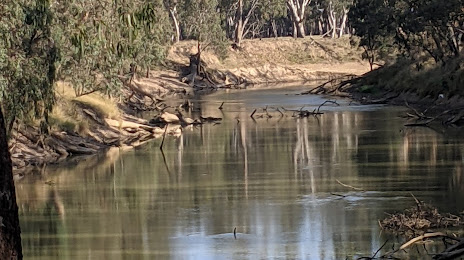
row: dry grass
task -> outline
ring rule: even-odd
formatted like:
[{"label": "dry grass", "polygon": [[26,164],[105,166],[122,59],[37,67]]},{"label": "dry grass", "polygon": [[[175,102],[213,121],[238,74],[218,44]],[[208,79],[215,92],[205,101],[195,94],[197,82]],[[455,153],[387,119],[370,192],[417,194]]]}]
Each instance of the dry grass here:
[{"label": "dry grass", "polygon": [[73,88],[70,84],[63,82],[58,82],[55,87],[56,97],[57,95],[57,101],[50,116],[50,121],[51,127],[57,130],[71,132],[77,132],[80,134],[86,134],[89,128],[94,122],[89,121],[88,117],[83,114],[82,109],[85,108],[89,109],[95,112],[99,117],[104,118],[118,119],[120,115],[116,102],[97,93],[94,93],[76,98]]},{"label": "dry grass", "polygon": [[[225,60],[221,61],[212,53],[207,50],[202,53],[202,57],[210,67],[221,69],[228,69],[242,67],[258,67],[267,64],[289,65],[308,64],[318,64],[322,63],[327,64],[337,63],[349,61],[361,61],[361,56],[362,50],[356,47],[352,47],[348,36],[337,39],[324,38],[317,36],[313,36],[302,39],[295,39],[287,37],[245,40],[243,41],[241,50],[234,50],[230,48],[228,56]],[[189,64],[188,56],[197,52],[196,41],[181,41],[173,46],[170,51],[168,58],[176,63]]]},{"label": "dry grass", "polygon": [[[202,59],[210,69],[217,70],[230,74],[252,83],[286,82],[305,81],[319,79],[325,79],[335,76],[347,74],[362,75],[369,70],[369,64],[361,59],[362,50],[351,45],[351,40],[348,36],[337,39],[323,38],[319,36],[309,36],[303,39],[295,39],[286,37],[244,40],[239,50],[229,49],[228,57],[223,60],[218,59],[216,55],[207,50],[202,52]],[[197,53],[197,41],[182,41],[172,46],[167,59],[175,64],[189,65],[189,55]]]}]

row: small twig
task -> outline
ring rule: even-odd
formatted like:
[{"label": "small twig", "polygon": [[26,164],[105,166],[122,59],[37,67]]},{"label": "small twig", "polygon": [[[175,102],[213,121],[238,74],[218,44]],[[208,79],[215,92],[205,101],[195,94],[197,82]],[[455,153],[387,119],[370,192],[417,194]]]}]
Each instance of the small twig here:
[{"label": "small twig", "polygon": [[222,102],[218,109],[221,110],[223,109],[224,102]]},{"label": "small twig", "polygon": [[233,232],[234,234],[234,238],[237,239],[236,230],[238,228],[235,227]]},{"label": "small twig", "polygon": [[380,248],[376,251],[372,257],[372,259],[374,259],[380,250],[386,245],[389,240],[387,239]]}]

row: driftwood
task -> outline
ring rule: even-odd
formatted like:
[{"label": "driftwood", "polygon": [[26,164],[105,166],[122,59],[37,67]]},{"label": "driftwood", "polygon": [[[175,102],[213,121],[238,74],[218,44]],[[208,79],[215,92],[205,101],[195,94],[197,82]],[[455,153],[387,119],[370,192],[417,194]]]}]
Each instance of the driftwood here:
[{"label": "driftwood", "polygon": [[[404,125],[411,127],[418,126],[427,126],[431,123],[437,120],[441,119],[443,125],[452,125],[457,123],[464,118],[464,107],[461,107],[445,110],[432,117],[427,115],[426,113],[436,107],[438,106],[435,104],[425,109],[424,111],[420,112],[411,106],[409,104],[406,100],[405,105],[413,111],[413,114],[407,112],[407,116],[413,118],[417,119],[417,121],[413,123],[408,123]],[[449,114],[453,114],[452,116],[446,117]],[[456,111],[458,112],[453,115]]]},{"label": "driftwood", "polygon": [[356,77],[357,76],[350,74],[348,74],[343,76],[332,79],[329,80],[307,91],[300,93],[301,95],[316,94],[324,94],[333,93],[337,91],[343,92],[343,87],[349,84],[353,84],[360,80],[362,78]]},{"label": "driftwood", "polygon": [[[274,111],[279,113],[280,117],[280,118],[286,115],[278,108],[272,107],[265,106],[267,107],[262,108],[262,112],[257,114],[258,109],[254,109],[250,116],[252,119],[259,118],[264,118],[269,119],[274,117],[275,116],[271,114],[268,109],[273,109]],[[284,108],[283,107],[284,111],[291,111]]]},{"label": "driftwood", "polygon": [[405,210],[403,212],[389,215],[388,217],[380,221],[379,224],[382,229],[388,230],[406,235],[407,236],[414,236],[419,233],[423,233],[425,230],[442,228],[455,227],[464,225],[464,221],[458,216],[449,213],[443,214],[439,213],[437,209],[434,207],[418,200],[413,196],[416,202],[416,206]]},{"label": "driftwood", "polygon": [[300,118],[312,116],[322,115],[323,113],[320,111],[321,107],[327,104],[333,104],[339,106],[339,104],[335,101],[329,100],[327,100],[325,101],[312,111],[306,110],[304,110],[304,106],[297,110],[290,110],[283,108],[285,112],[286,111],[291,111],[293,112],[292,117],[298,117]]}]

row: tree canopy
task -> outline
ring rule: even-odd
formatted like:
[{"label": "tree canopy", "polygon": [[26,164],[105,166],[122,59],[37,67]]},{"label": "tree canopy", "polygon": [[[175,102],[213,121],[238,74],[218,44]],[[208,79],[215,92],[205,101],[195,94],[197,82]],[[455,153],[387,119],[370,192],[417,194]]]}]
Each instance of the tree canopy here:
[{"label": "tree canopy", "polygon": [[373,65],[380,55],[396,53],[405,57],[414,58],[420,53],[426,53],[441,65],[460,54],[464,30],[464,17],[462,0],[441,1],[437,0],[213,0],[78,0],[61,1],[40,0],[5,0],[0,7],[0,102],[6,115],[7,127],[10,131],[16,119],[25,120],[40,118],[46,127],[47,117],[55,101],[53,85],[56,80],[70,81],[77,95],[98,91],[111,95],[118,95],[122,86],[121,77],[129,73],[133,65],[147,69],[162,64],[171,43],[184,39],[198,40],[204,46],[212,47],[220,56],[224,56],[232,40],[238,48],[242,39],[287,36],[301,37],[317,34],[329,37],[340,37],[346,33],[353,33],[360,37],[360,44],[365,50],[365,55]]}]

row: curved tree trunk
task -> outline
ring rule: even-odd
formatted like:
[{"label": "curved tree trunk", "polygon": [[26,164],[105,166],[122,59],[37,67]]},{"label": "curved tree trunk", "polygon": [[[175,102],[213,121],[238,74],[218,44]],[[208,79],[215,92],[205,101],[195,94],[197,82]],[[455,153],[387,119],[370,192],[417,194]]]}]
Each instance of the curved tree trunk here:
[{"label": "curved tree trunk", "polygon": [[22,249],[21,242],[19,221],[14,182],[13,183],[12,164],[8,148],[7,137],[4,123],[4,119],[2,111],[0,106],[0,259],[22,259]]},{"label": "curved tree trunk", "polygon": [[170,15],[172,19],[174,25],[175,31],[175,35],[174,42],[176,42],[176,43],[180,41],[180,29],[179,22],[177,18],[177,11],[176,6],[173,6],[173,7],[169,9]]}]

